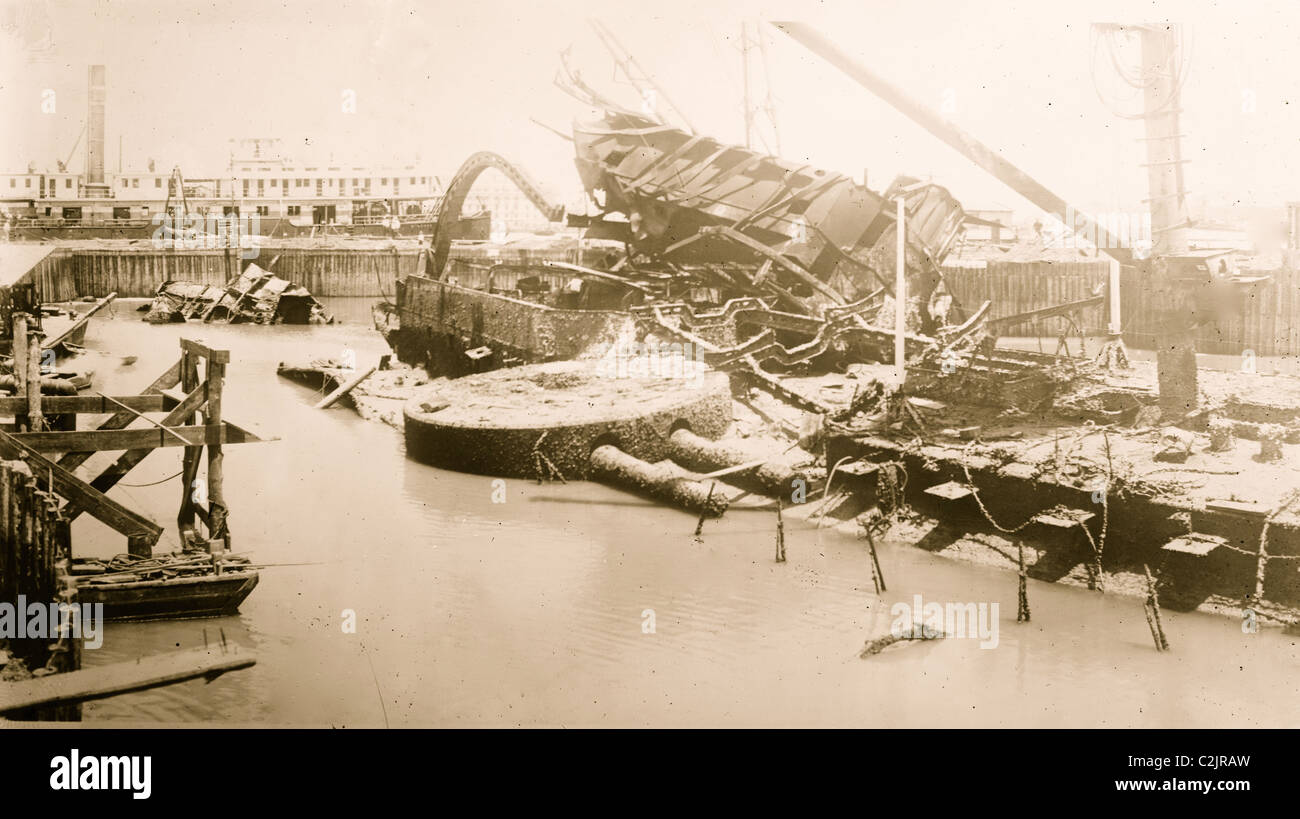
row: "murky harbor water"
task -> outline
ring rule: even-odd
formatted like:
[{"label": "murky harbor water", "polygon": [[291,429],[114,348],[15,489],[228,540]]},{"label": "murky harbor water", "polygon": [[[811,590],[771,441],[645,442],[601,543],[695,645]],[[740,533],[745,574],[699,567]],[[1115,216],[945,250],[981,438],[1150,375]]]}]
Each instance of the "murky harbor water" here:
[{"label": "murky harbor water", "polygon": [[[348,323],[331,327],[149,326],[125,306],[91,324],[84,363],[97,371],[95,390],[136,393],[176,359],[181,334],[232,350],[225,404],[227,417],[281,437],[277,442],[228,447],[225,464],[233,546],[261,563],[304,564],[270,568],[235,618],[108,625],[103,649],[85,652],[87,666],[226,638],[257,654],[258,665],[208,684],[194,682],[87,704],[86,720],[354,726],[564,725],[573,726],[835,725],[904,726],[1300,726],[1300,637],[1269,630],[1244,635],[1238,622],[1199,614],[1163,613],[1173,652],[1155,653],[1139,601],[1031,581],[1032,624],[1016,625],[1016,580],[1013,573],[953,562],[907,546],[884,543],[881,556],[890,592],[874,596],[868,554],[860,541],[786,519],[788,564],[774,564],[772,513],[735,511],[705,525],[703,543],[692,539],[695,518],[595,484],[544,485],[508,480],[506,503],[493,503],[490,478],[441,471],[405,459],[400,432],[342,409],[314,411],[315,392],[275,376],[276,363],[332,356],[351,346],[363,366],[388,349],[367,324],[369,299],[327,301]],[[968,638],[910,644],[863,661],[857,655],[867,637],[888,627],[890,604],[924,596],[925,601],[999,602],[999,645],[987,651]],[[159,548],[175,548],[174,517],[181,487],[175,479],[157,486],[118,487],[110,494],[170,527]],[[79,520],[73,532],[81,553],[107,556],[126,549],[123,540],[93,521]],[[155,452],[128,477],[135,485],[160,480],[180,470],[180,449]],[[342,631],[344,610],[356,612],[357,634]],[[647,609],[654,612],[654,633],[643,632]]]}]

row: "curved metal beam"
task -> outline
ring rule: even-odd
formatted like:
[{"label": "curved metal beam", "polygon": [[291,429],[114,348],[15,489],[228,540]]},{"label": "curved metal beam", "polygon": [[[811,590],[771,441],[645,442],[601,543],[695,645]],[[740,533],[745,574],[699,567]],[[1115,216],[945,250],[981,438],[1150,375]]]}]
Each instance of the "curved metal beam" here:
[{"label": "curved metal beam", "polygon": [[441,201],[431,241],[433,252],[429,258],[430,269],[426,272],[431,278],[442,279],[450,252],[453,227],[459,222],[464,202],[473,184],[481,173],[492,167],[504,174],[552,223],[564,219],[564,206],[551,204],[526,174],[499,155],[491,152],[478,152],[469,157],[458,170],[450,182]]}]

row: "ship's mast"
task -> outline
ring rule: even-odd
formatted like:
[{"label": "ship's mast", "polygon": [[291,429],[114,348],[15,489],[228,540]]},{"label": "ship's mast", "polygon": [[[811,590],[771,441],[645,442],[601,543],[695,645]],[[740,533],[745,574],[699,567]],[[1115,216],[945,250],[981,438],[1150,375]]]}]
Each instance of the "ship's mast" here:
[{"label": "ship's mast", "polygon": [[674,103],[663,89],[642,67],[632,54],[622,45],[608,28],[600,20],[590,19],[590,24],[614,60],[617,67],[639,93],[649,113],[653,113],[660,121],[667,122],[664,112],[665,107],[673,113],[689,133],[696,133],[695,129],[680,108]]}]

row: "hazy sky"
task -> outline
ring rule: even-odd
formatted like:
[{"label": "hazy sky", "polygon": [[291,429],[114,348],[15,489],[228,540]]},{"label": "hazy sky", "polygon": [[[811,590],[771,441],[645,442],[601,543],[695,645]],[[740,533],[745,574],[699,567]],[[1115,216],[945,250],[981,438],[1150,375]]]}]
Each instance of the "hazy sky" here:
[{"label": "hazy sky", "polygon": [[[578,188],[569,144],[529,121],[533,117],[566,130],[585,110],[551,83],[567,46],[587,81],[635,102],[586,20],[603,20],[705,133],[729,141],[743,141],[739,39],[741,20],[799,19],[811,23],[900,87],[947,116],[1070,200],[1092,208],[1133,209],[1145,195],[1139,123],[1115,118],[1098,98],[1092,75],[1090,22],[1180,20],[1188,29],[1190,72],[1183,90],[1186,178],[1192,195],[1215,204],[1275,205],[1300,196],[1300,56],[1300,3],[1291,2],[898,2],[750,3],[704,0],[536,2],[375,0],[355,3],[230,0],[223,2],[0,2],[0,160],[13,171],[31,161],[48,168],[71,151],[85,118],[87,64],[105,62],[108,76],[107,166],[116,170],[120,136],[126,168],[142,167],[148,157],[198,178],[223,169],[231,137],[278,136],[289,150],[369,163],[418,156],[445,181],[474,150],[495,149],[564,196]],[[1000,206],[1028,210],[1027,203],[779,31],[768,26],[768,57],[784,156],[861,177],[879,190],[898,172],[934,176],[971,208]],[[41,113],[42,90],[56,91],[56,113]],[[356,92],[356,114],[341,111],[343,90]],[[84,168],[84,138],[71,165]],[[1095,66],[1098,77],[1112,76],[1107,60]]]}]

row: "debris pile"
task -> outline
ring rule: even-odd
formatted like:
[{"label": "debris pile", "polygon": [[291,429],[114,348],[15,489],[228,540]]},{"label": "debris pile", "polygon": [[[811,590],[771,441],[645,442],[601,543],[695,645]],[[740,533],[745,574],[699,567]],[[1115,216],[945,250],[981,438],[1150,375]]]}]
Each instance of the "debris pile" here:
[{"label": "debris pile", "polygon": [[151,323],[169,323],[196,320],[207,322],[274,324],[331,324],[333,319],[307,289],[272,274],[251,263],[241,275],[222,287],[182,281],[167,281],[160,286],[143,319]]}]

